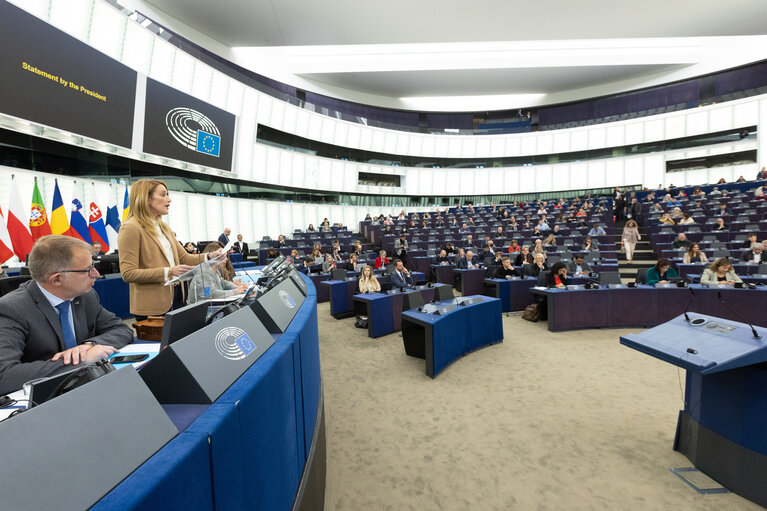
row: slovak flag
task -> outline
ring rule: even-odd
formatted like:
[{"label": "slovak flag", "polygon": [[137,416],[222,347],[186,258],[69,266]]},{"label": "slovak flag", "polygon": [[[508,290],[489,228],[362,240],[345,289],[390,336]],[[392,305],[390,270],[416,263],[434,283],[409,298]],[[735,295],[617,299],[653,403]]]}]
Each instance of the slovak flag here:
[{"label": "slovak flag", "polygon": [[102,247],[102,251],[106,252],[110,250],[109,245],[107,231],[102,216],[101,210],[95,202],[90,202],[89,231],[91,239],[91,243],[100,243]]},{"label": "slovak flag", "polygon": [[84,216],[83,215],[83,205],[76,197],[72,202],[72,207],[70,220],[71,234],[73,236],[81,239],[90,244],[91,240],[88,225]]}]

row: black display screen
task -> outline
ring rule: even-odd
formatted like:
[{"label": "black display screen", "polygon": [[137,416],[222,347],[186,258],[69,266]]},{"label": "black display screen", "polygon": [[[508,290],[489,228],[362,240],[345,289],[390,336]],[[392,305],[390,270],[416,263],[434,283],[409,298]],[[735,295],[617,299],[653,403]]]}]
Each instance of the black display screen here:
[{"label": "black display screen", "polygon": [[0,94],[0,112],[17,117],[124,147],[131,147],[135,105],[137,73],[120,63],[4,0],[0,0]]},{"label": "black display screen", "polygon": [[231,170],[235,130],[236,117],[232,114],[154,80],[147,78],[143,152],[149,153],[224,170]]}]

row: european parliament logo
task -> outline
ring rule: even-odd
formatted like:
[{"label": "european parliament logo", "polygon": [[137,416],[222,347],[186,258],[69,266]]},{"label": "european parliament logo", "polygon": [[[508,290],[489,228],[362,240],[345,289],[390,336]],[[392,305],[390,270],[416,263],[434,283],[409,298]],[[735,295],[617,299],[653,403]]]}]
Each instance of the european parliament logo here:
[{"label": "european parliament logo", "polygon": [[219,331],[216,335],[214,341],[216,349],[221,356],[230,360],[241,360],[257,349],[256,345],[244,330],[236,327],[228,327]]},{"label": "european parliament logo", "polygon": [[170,110],[166,115],[166,126],[173,138],[183,146],[189,149],[205,154],[216,157],[220,155],[221,138],[219,128],[207,117],[198,111],[185,107],[178,107]]},{"label": "european parliament logo", "polygon": [[279,294],[279,295],[281,299],[285,306],[291,309],[295,308],[296,304],[295,300],[285,291],[280,289]]}]

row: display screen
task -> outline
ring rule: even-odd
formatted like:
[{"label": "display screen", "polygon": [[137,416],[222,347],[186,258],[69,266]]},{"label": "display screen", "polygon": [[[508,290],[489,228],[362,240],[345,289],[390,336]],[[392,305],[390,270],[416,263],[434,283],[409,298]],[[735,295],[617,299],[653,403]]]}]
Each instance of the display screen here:
[{"label": "display screen", "polygon": [[143,152],[224,170],[231,170],[236,117],[232,114],[154,80],[147,79]]},{"label": "display screen", "polygon": [[131,146],[134,116],[137,73],[127,67],[4,0],[0,0],[0,18],[2,25],[0,38],[0,112],[13,116],[128,148]]}]

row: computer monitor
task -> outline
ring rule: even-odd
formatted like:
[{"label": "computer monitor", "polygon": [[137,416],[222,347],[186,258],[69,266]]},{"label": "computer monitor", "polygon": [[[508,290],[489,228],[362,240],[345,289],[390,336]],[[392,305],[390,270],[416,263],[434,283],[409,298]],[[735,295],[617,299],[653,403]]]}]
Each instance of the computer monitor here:
[{"label": "computer monitor", "polygon": [[160,350],[202,328],[206,325],[208,301],[203,300],[166,313],[161,338]]}]

